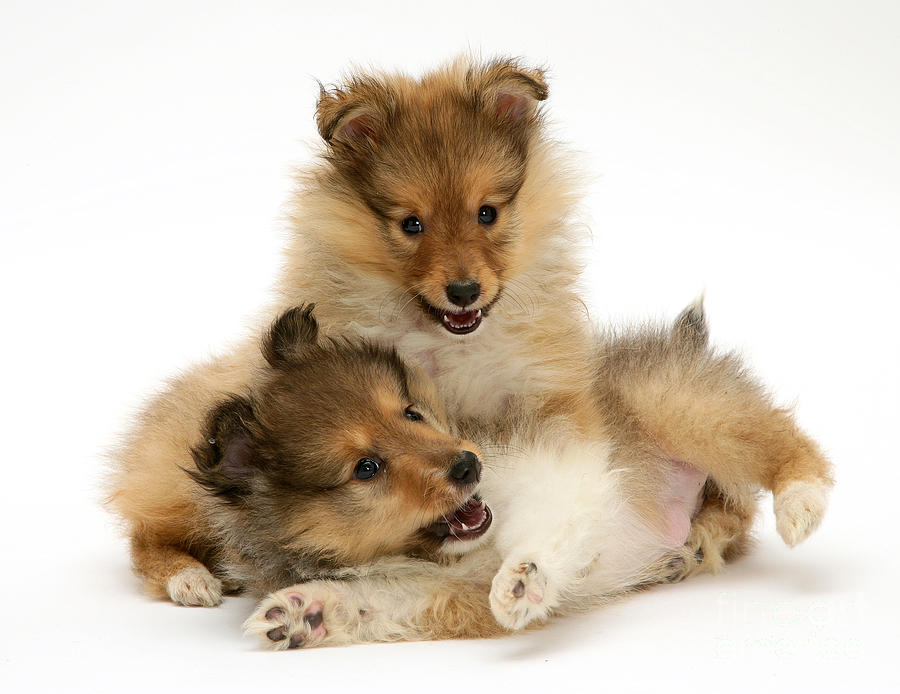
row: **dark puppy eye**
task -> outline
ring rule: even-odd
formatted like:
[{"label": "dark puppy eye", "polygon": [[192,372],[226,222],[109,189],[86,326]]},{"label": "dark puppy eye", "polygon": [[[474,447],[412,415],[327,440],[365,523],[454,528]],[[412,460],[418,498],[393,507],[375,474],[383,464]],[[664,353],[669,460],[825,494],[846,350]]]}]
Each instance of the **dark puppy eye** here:
[{"label": "dark puppy eye", "polygon": [[480,208],[478,214],[478,221],[482,224],[489,225],[494,223],[497,216],[497,212],[495,208],[490,206],[485,205]]},{"label": "dark puppy eye", "polygon": [[369,458],[362,458],[357,465],[354,474],[357,479],[366,480],[373,478],[378,472],[380,468],[380,464],[376,461]]},{"label": "dark puppy eye", "polygon": [[412,406],[405,408],[404,414],[407,419],[418,422],[423,420],[423,416],[419,413],[412,409]]},{"label": "dark puppy eye", "polygon": [[409,216],[401,222],[401,227],[405,233],[412,235],[422,233],[423,229],[423,226],[420,220],[414,216]]}]

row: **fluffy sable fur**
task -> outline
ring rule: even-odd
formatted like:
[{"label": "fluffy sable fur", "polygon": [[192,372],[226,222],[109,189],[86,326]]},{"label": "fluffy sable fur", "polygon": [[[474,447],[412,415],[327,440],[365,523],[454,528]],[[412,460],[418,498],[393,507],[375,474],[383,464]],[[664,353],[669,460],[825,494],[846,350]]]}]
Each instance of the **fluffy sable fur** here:
[{"label": "fluffy sable fur", "polygon": [[[487,539],[465,545],[470,551],[449,567],[407,558],[359,565],[345,580],[307,583],[279,591],[263,602],[246,627],[276,647],[361,641],[488,635],[592,604],[633,587],[715,569],[745,549],[758,489],[773,491],[779,531],[791,545],[805,538],[820,521],[831,480],[827,460],[784,410],[777,409],[732,356],[718,356],[709,349],[701,306],[691,307],[671,330],[645,330],[622,336],[598,335],[586,319],[577,286],[584,229],[577,221],[577,175],[565,150],[546,136],[540,104],[549,94],[543,73],[512,60],[477,61],[463,58],[416,79],[404,75],[356,74],[342,87],[322,91],[316,117],[325,146],[318,162],[300,176],[278,308],[314,299],[325,331],[348,331],[391,346],[434,378],[458,434],[477,441],[489,457],[481,487],[498,520]],[[194,423],[225,394],[244,388],[257,365],[256,349],[245,347],[184,377],[146,415],[138,464],[164,476],[173,466],[172,441]],[[184,515],[151,513],[160,548],[185,535]],[[478,288],[462,303],[451,296],[455,283]]]},{"label": "fluffy sable fur", "polygon": [[[749,378],[735,354],[717,354],[708,344],[705,318],[699,302],[685,310],[669,329],[647,327],[601,337],[586,396],[599,425],[588,434],[565,417],[520,412],[480,429],[477,435],[495,443],[481,491],[498,518],[489,543],[476,547],[450,567],[394,560],[362,567],[339,580],[316,580],[277,591],[264,599],[244,627],[277,649],[289,644],[265,636],[275,632],[310,646],[376,641],[493,636],[505,629],[518,629],[553,614],[568,614],[651,583],[679,580],[701,571],[714,571],[746,550],[759,489],[775,489],[780,533],[790,545],[809,534],[822,516],[829,480],[822,456],[794,425],[788,412],[772,407],[761,386]],[[303,619],[310,609],[325,616],[315,633]],[[804,505],[787,514],[779,513],[778,503],[790,502],[802,495]]]},{"label": "fluffy sable fur", "polygon": [[[319,340],[310,307],[292,309],[279,318],[261,343],[267,364],[254,375],[247,391],[225,399],[210,411],[192,449],[184,440],[179,459],[168,460],[174,474],[156,477],[135,454],[143,450],[143,441],[133,441],[128,462],[119,472],[112,504],[131,526],[135,567],[150,589],[184,605],[213,605],[220,602],[223,586],[242,587],[259,594],[316,576],[329,576],[384,555],[435,556],[443,545],[457,541],[441,523],[472,496],[481,470],[473,444],[449,436],[446,415],[429,380],[401,362],[395,352],[360,340]],[[354,472],[361,459],[380,465],[375,475],[361,480]],[[159,535],[163,516],[183,524],[176,537]],[[150,506],[168,498],[168,505]]]}]

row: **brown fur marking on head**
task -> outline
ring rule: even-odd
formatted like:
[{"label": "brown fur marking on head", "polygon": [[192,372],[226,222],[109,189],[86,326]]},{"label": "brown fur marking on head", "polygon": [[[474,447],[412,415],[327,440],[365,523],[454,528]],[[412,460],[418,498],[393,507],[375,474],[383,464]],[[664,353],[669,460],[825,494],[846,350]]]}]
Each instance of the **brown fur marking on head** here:
[{"label": "brown fur marking on head", "polygon": [[[346,240],[349,252],[366,256],[365,264],[380,264],[385,275],[400,278],[405,288],[428,305],[441,309],[451,308],[444,293],[449,282],[478,281],[482,291],[478,307],[490,305],[498,297],[513,259],[507,246],[521,234],[515,200],[524,180],[528,153],[541,131],[542,118],[537,104],[548,96],[542,70],[528,68],[511,59],[499,59],[482,64],[462,59],[416,80],[400,75],[357,74],[343,86],[321,91],[317,112],[319,130],[328,147],[325,158],[332,167],[325,182],[338,198],[358,201],[371,217],[372,234],[343,238],[338,227],[331,241],[342,245]],[[401,230],[401,222],[412,215],[422,221],[423,233],[412,236]],[[497,209],[497,220],[488,226],[478,222],[479,209],[486,204]]]},{"label": "brown fur marking on head", "polygon": [[[428,554],[438,549],[440,539],[422,532],[424,528],[459,506],[472,491],[452,483],[448,470],[463,450],[474,450],[473,446],[450,436],[432,387],[425,387],[420,374],[410,374],[393,350],[378,348],[361,340],[339,339],[316,340],[316,324],[309,307],[289,310],[272,325],[261,347],[270,364],[246,397],[229,398],[210,413],[204,440],[193,449],[197,468],[186,472],[209,493],[203,505],[223,554],[250,585],[272,587],[342,565],[362,563],[387,554]],[[355,479],[354,470],[360,460],[368,458],[381,465],[373,479]],[[425,420],[411,419],[407,413],[412,406]]]}]

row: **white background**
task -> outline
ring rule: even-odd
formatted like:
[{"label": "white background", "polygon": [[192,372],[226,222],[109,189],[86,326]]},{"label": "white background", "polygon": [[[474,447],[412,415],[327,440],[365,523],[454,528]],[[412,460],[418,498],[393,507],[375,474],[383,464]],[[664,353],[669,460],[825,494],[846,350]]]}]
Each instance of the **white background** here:
[{"label": "white background", "polygon": [[[900,682],[897,518],[900,339],[898,332],[900,199],[900,5],[894,2],[512,2],[232,2],[2,2],[0,8],[0,262],[2,608],[0,683],[4,691],[553,691],[895,691]],[[542,631],[497,641],[383,645],[270,654],[239,634],[251,601],[236,597],[214,610],[180,608],[141,595],[116,526],[98,507],[104,455],[144,399],[179,368],[243,336],[276,275],[292,167],[309,160],[317,79],[336,81],[351,62],[418,71],[466,50],[520,55],[550,67],[550,110],[558,135],[584,153],[588,194],[585,209],[594,242],[587,275],[594,318],[602,322],[670,317],[704,289],[714,341],[740,351],[783,403],[797,403],[798,418],[834,458],[838,480],[829,516],[816,536],[795,551],[780,544],[766,499],[757,550],[721,575],[655,589],[598,612],[556,623]]]}]

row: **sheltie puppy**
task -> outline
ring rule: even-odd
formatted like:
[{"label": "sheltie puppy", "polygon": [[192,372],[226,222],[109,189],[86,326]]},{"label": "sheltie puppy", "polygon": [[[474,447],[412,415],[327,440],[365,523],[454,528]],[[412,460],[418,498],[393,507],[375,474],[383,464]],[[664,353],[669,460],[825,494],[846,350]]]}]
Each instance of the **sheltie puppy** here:
[{"label": "sheltie puppy", "polygon": [[[277,309],[312,299],[324,332],[350,332],[391,347],[434,379],[457,436],[477,441],[487,457],[481,489],[496,518],[491,533],[450,547],[462,556],[452,564],[398,558],[361,564],[341,581],[307,582],[279,591],[263,602],[246,627],[279,649],[300,637],[305,646],[371,640],[486,636],[590,604],[638,585],[679,579],[700,571],[714,571],[745,550],[760,488],[773,492],[778,530],[789,545],[803,540],[820,523],[831,482],[829,462],[784,409],[777,408],[732,355],[717,356],[707,345],[706,324],[699,304],[688,309],[670,330],[646,330],[619,337],[600,335],[586,316],[577,290],[586,229],[578,220],[578,174],[564,148],[547,135],[541,104],[549,95],[544,73],[509,59],[486,61],[462,58],[417,78],[395,74],[358,73],[342,86],[321,90],[315,117],[324,145],[320,158],[300,176]],[[195,440],[203,414],[226,394],[245,389],[260,361],[255,348],[246,346],[185,376],[147,416],[156,431],[184,428],[185,439]],[[154,552],[163,555],[191,529],[193,506],[186,504],[141,526]],[[167,443],[137,454],[148,467],[172,467],[181,448]],[[302,616],[311,601],[325,605],[323,629],[311,634]]]},{"label": "sheltie puppy", "polygon": [[[772,408],[763,389],[749,377],[735,354],[717,354],[710,346],[701,303],[688,307],[668,329],[646,327],[606,336],[598,345],[583,406],[590,406],[595,425],[592,432],[563,416],[521,411],[477,430],[475,439],[486,441],[486,472],[480,491],[498,519],[488,541],[456,546],[464,555],[451,566],[409,561],[373,564],[344,574],[340,580],[312,580],[277,591],[263,600],[244,627],[270,647],[281,648],[299,639],[307,647],[378,641],[494,636],[555,615],[577,612],[647,584],[680,580],[701,570],[713,571],[745,550],[759,488],[781,487],[774,503],[779,533],[793,545],[811,532],[822,515],[829,478],[814,478],[815,466],[824,460],[783,411]],[[310,604],[323,614],[314,632],[302,619]]]},{"label": "sheltie puppy", "polygon": [[[149,590],[183,605],[218,605],[224,588],[243,588],[259,595],[313,576],[338,576],[343,567],[360,565],[387,554],[433,558],[446,546],[477,538],[489,528],[492,515],[474,493],[483,467],[474,444],[450,436],[445,412],[429,379],[403,363],[393,350],[355,339],[320,340],[311,306],[290,309],[275,322],[261,344],[266,363],[251,377],[249,385],[218,403],[200,422],[186,422],[174,431],[150,419],[123,451],[122,466],[117,469],[110,503],[131,529],[134,566]],[[314,631],[322,617],[313,609],[306,622]],[[164,395],[155,408],[178,407]],[[164,464],[151,460],[154,453],[165,455]],[[299,636],[287,645],[300,646]]]}]

